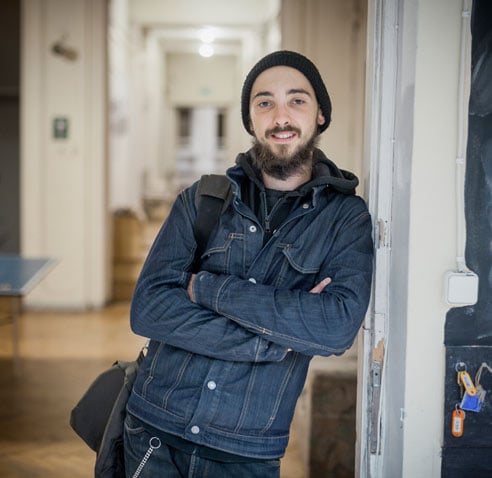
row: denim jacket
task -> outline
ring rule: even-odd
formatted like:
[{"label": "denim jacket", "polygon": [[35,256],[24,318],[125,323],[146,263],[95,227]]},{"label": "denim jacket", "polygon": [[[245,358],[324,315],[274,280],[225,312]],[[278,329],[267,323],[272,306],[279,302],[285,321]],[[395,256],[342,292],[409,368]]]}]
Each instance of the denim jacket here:
[{"label": "denim jacket", "polygon": [[[370,295],[373,251],[371,219],[364,201],[353,192],[358,180],[350,173],[340,170],[317,149],[316,174],[302,199],[267,242],[263,241],[264,231],[256,216],[241,199],[241,185],[246,179],[245,169],[238,165],[228,170],[227,174],[232,184],[233,197],[212,234],[202,258],[201,271],[197,274],[193,287],[196,304],[190,300],[186,291],[191,275],[189,271],[196,245],[192,227],[196,216],[195,198],[197,183],[183,191],[177,198],[149,253],[136,286],[131,308],[131,324],[133,332],[151,339],[147,355],[140,369],[127,406],[128,411],[152,426],[195,443],[245,457],[271,459],[283,456],[289,437],[289,430],[297,399],[303,388],[310,360],[315,355],[327,356],[342,353],[351,346],[365,315]],[[333,280],[319,295],[308,292],[327,276]]]}]

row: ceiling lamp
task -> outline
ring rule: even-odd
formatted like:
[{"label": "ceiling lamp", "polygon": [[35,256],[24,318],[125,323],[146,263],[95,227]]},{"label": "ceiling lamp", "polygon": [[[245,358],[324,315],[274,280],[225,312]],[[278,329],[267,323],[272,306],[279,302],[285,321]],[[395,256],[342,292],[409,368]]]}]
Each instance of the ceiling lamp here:
[{"label": "ceiling lamp", "polygon": [[214,55],[214,49],[212,45],[204,43],[204,44],[201,45],[199,49],[199,54],[203,57],[208,58]]}]

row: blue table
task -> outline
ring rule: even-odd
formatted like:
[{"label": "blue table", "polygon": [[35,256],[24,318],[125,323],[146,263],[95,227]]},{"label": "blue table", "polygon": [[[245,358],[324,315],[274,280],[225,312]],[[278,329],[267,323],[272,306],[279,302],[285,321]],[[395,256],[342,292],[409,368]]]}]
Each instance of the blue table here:
[{"label": "blue table", "polygon": [[6,319],[12,319],[13,327],[13,335],[14,357],[17,360],[19,339],[18,336],[18,318],[20,315],[20,309],[21,299],[31,291],[48,273],[55,266],[56,260],[49,258],[26,258],[18,256],[6,255],[0,255],[0,297],[10,298],[11,304],[10,312]]}]

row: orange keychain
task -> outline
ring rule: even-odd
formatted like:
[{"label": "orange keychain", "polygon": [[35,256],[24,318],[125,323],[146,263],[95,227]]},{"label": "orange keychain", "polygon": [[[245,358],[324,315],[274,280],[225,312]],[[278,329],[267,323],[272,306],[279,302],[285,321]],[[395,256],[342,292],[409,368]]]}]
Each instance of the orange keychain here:
[{"label": "orange keychain", "polygon": [[466,370],[463,370],[458,372],[458,382],[461,386],[462,384],[469,396],[475,396],[476,394],[476,388],[470,376]]},{"label": "orange keychain", "polygon": [[452,414],[451,434],[455,437],[460,437],[463,435],[464,427],[465,412],[462,410],[456,407]]}]

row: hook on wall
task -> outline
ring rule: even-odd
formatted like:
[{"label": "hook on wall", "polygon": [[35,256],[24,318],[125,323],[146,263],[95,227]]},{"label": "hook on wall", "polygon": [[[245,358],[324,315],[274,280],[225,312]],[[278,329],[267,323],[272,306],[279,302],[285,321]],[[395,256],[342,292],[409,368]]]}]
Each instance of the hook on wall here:
[{"label": "hook on wall", "polygon": [[52,45],[51,50],[54,54],[61,56],[65,59],[70,61],[74,61],[78,58],[78,53],[76,49],[67,45],[66,42],[67,35],[64,35]]}]

